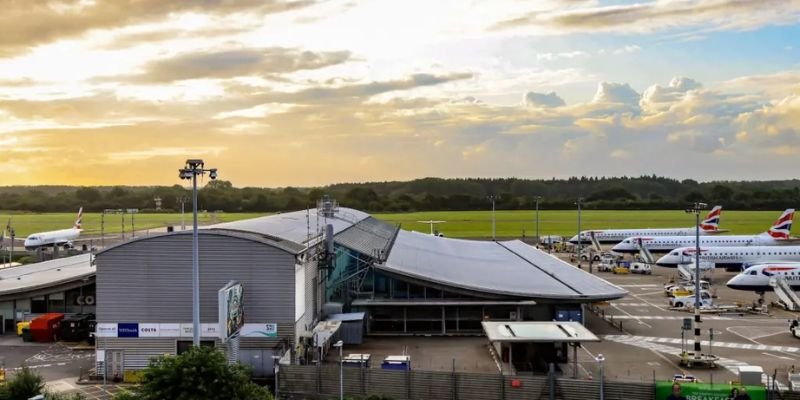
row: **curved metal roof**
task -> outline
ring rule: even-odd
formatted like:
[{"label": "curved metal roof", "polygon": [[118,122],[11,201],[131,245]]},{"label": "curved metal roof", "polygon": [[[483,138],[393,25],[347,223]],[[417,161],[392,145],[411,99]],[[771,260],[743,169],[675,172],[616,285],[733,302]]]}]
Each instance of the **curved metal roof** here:
[{"label": "curved metal roof", "polygon": [[502,242],[478,241],[447,238],[400,230],[387,260],[375,267],[389,273],[441,285],[479,292],[535,299],[589,301],[606,300],[624,297],[627,291],[517,240]]},{"label": "curved metal roof", "polygon": [[95,274],[96,268],[91,262],[91,253],[79,255],[3,269],[0,270],[0,296],[46,288],[70,282],[78,281]]},{"label": "curved metal roof", "polygon": [[299,244],[304,244],[320,236],[327,224],[333,225],[334,234],[341,232],[361,221],[369,217],[369,214],[357,210],[346,208],[338,208],[332,217],[325,217],[314,209],[304,210],[278,214],[255,218],[206,226],[201,229],[222,229],[249,232],[293,242]]}]

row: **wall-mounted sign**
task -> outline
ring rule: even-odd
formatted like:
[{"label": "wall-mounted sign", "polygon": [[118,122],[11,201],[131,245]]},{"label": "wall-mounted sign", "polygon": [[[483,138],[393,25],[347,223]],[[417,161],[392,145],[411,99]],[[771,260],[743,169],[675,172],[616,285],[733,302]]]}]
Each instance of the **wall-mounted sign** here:
[{"label": "wall-mounted sign", "polygon": [[211,337],[216,338],[220,337],[219,324],[213,323],[201,323],[201,337]]},{"label": "wall-mounted sign", "polygon": [[119,323],[117,330],[117,337],[123,337],[132,338],[139,337],[139,327],[138,323]]},{"label": "wall-mounted sign", "polygon": [[244,323],[243,289],[241,284],[235,281],[232,281],[218,291],[218,315],[220,338],[225,340],[237,334]]},{"label": "wall-mounted sign", "polygon": [[180,337],[181,328],[180,330],[180,324],[176,323],[160,323],[159,326],[159,333],[158,331],[160,337]]},{"label": "wall-mounted sign", "polygon": [[96,330],[95,335],[98,337],[117,337],[117,323],[98,323],[96,326]]},{"label": "wall-mounted sign", "polygon": [[139,337],[159,337],[160,335],[159,324],[155,323],[139,323]]},{"label": "wall-mounted sign", "polygon": [[244,324],[240,332],[240,336],[245,337],[278,337],[277,327],[277,323],[273,323],[257,324],[247,323],[249,324]]},{"label": "wall-mounted sign", "polygon": [[180,326],[180,336],[183,337],[193,337],[193,324],[191,323],[181,323]]}]

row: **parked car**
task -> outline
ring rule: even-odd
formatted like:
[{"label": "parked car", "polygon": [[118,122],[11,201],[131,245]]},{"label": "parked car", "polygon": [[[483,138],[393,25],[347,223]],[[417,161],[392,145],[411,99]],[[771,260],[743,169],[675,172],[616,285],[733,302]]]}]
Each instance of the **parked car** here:
[{"label": "parked car", "polygon": [[[689,296],[674,297],[669,300],[670,307],[679,308],[683,308],[694,305],[695,301],[695,295],[691,295]],[[713,301],[711,293],[707,290],[701,290],[700,297],[700,307],[709,307],[713,305]]]}]

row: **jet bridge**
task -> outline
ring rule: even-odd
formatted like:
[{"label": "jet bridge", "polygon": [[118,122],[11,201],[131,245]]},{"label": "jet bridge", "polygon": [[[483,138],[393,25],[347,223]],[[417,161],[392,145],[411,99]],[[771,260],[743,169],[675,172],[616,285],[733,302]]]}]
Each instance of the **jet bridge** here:
[{"label": "jet bridge", "polygon": [[774,276],[770,278],[769,283],[785,308],[790,311],[800,311],[800,298],[791,288],[787,281],[782,276]]}]

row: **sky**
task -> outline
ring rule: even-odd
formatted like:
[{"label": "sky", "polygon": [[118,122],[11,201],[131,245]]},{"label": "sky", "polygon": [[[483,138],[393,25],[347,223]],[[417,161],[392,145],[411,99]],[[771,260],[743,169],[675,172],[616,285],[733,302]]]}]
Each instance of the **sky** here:
[{"label": "sky", "polygon": [[140,185],[181,183],[176,172],[188,158],[201,158],[236,186],[311,186],[342,182],[404,180],[422,177],[514,177],[529,178],[658,175],[699,180],[794,179],[800,169],[800,0],[608,0],[285,0],[0,0],[0,185]]}]

